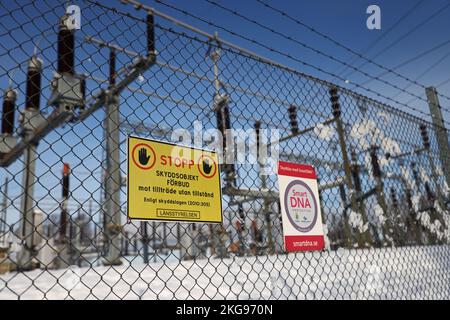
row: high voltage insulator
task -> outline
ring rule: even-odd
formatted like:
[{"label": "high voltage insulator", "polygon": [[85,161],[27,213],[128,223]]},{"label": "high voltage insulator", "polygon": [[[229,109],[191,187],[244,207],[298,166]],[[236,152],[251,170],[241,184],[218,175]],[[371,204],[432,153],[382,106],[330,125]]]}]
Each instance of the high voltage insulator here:
[{"label": "high voltage insulator", "polygon": [[257,156],[257,160],[259,160],[260,150],[260,135],[261,121],[256,121],[254,125],[255,132],[256,138],[256,146]]},{"label": "high voltage insulator", "polygon": [[147,26],[147,47],[148,53],[149,55],[154,53],[155,51],[155,41],[154,22],[154,16],[152,12],[148,12],[146,20]]},{"label": "high voltage insulator", "polygon": [[62,203],[61,207],[60,228],[59,232],[60,236],[60,241],[64,242],[66,238],[67,234],[67,222],[68,218],[67,205],[68,199],[70,195],[69,183],[70,167],[68,163],[63,163],[63,170],[62,175],[63,173],[62,182]]},{"label": "high voltage insulator", "polygon": [[430,147],[430,143],[428,134],[426,126],[423,124],[421,124],[419,128],[420,128],[420,132],[422,137],[423,143],[424,148],[429,149]]},{"label": "high voltage insulator", "polygon": [[222,134],[223,136],[223,145],[224,151],[226,148],[226,132],[231,128],[230,113],[228,103],[228,96],[226,95],[216,95],[215,101],[216,105],[216,112],[218,128]]},{"label": "high voltage insulator", "polygon": [[330,99],[332,103],[333,116],[336,118],[340,117],[341,113],[341,111],[339,101],[338,91],[336,87],[331,87],[329,91],[330,95]]},{"label": "high voltage insulator", "polygon": [[9,88],[4,91],[2,122],[1,134],[12,134],[14,130],[14,124],[16,104],[16,100],[17,96],[16,92],[13,89]]},{"label": "high voltage insulator", "polygon": [[41,86],[42,61],[34,55],[30,60],[28,65],[28,69],[26,85],[26,95],[25,108],[30,109],[39,110],[40,106]]},{"label": "high voltage insulator", "polygon": [[64,163],[63,165],[63,169],[62,188],[62,197],[64,198],[68,198],[69,196],[69,183],[70,167],[68,163]]},{"label": "high voltage insulator", "polygon": [[57,71],[60,73],[74,74],[75,54],[74,55],[75,45],[75,40],[74,31],[70,29],[67,25],[68,16],[63,16],[60,22],[58,36],[58,67]]},{"label": "high voltage insulator", "polygon": [[[80,83],[81,92],[83,101],[85,101],[86,97],[86,78],[87,77],[83,76]],[[84,105],[83,105],[81,106],[80,107],[80,108],[84,108]]]},{"label": "high voltage insulator", "polygon": [[242,220],[241,226],[241,230],[245,230],[245,216],[243,206],[241,203],[238,208],[238,212],[240,220],[241,222]]},{"label": "high voltage insulator", "polygon": [[295,105],[291,104],[288,108],[290,123],[291,127],[291,131],[294,135],[298,133],[298,129],[297,112],[297,108]]},{"label": "high voltage insulator", "polygon": [[86,89],[85,76],[76,74],[75,69],[75,32],[70,26],[68,22],[69,16],[63,16],[60,21],[58,34],[57,53],[57,71],[55,74],[51,83],[52,91],[48,104],[55,106],[65,113],[73,113],[77,107],[82,111],[85,106],[85,93]]},{"label": "high voltage insulator", "polygon": [[372,146],[370,149],[370,155],[372,167],[372,171],[374,178],[381,178],[382,175],[381,170],[378,159],[377,151],[377,147],[376,146]]},{"label": "high voltage insulator", "polygon": [[394,208],[398,208],[398,203],[395,190],[392,186],[390,189],[390,190],[392,202]]}]

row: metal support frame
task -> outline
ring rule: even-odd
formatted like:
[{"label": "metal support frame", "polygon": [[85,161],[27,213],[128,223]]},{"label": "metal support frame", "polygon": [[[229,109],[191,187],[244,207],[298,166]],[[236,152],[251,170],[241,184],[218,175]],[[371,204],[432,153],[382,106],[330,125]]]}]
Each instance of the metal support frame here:
[{"label": "metal support frame", "polygon": [[439,156],[442,167],[443,173],[448,186],[450,186],[450,149],[448,139],[447,131],[445,127],[445,122],[444,122],[440,104],[439,103],[438,96],[436,88],[432,87],[426,87],[426,93],[429,107],[435,132],[438,145]]},{"label": "metal support frame", "polygon": [[[362,218],[363,224],[367,224],[367,218],[364,212],[361,212],[355,197],[354,186],[352,179],[351,165],[347,150],[347,147],[345,137],[345,132],[342,121],[337,87],[331,87],[329,91],[330,95],[330,100],[332,104],[333,115],[334,115],[336,126],[342,157],[346,182],[348,188],[350,192],[350,197],[351,207],[354,212],[359,212]],[[371,239],[369,231],[359,232],[357,236],[357,242],[360,247],[365,247],[367,243],[371,243]],[[347,217],[344,216],[344,230],[346,237],[346,247],[352,247],[352,235],[349,223]]]},{"label": "metal support frame", "polygon": [[[118,126],[120,119],[118,119],[118,94],[124,89],[142,73],[151,67],[156,62],[156,52],[149,52],[147,57],[138,56],[132,64],[123,70],[127,73],[119,83],[110,86],[107,90],[102,90],[91,99],[92,103],[83,102],[83,106],[78,108],[79,114],[71,105],[80,103],[69,97],[67,102],[64,96],[53,95],[49,102],[58,106],[46,119],[36,109],[25,109],[23,116],[23,123],[24,127],[22,139],[6,153],[0,153],[0,167],[7,167],[17,160],[20,156],[24,154],[24,168],[23,183],[24,193],[22,201],[23,223],[21,233],[23,244],[23,248],[18,257],[18,269],[23,270],[32,269],[32,259],[34,255],[34,243],[33,188],[35,181],[36,150],[39,141],[55,129],[69,121],[83,121],[100,108],[107,105],[109,109],[116,109],[111,114],[109,127],[112,127],[109,142],[112,147],[111,164],[117,168],[120,164],[118,160],[119,148],[114,146],[118,141]],[[109,192],[107,197],[114,204],[109,206],[108,212],[116,212],[112,216],[113,225],[120,225],[120,204],[119,200],[120,194],[120,167],[116,171],[113,167],[110,172],[118,174],[119,178],[113,177],[110,184],[115,191]],[[106,260],[113,264],[117,264],[116,256],[120,256],[120,237],[115,237]],[[65,79],[65,75],[59,75]],[[118,183],[118,188],[114,188]]]},{"label": "metal support frame", "polygon": [[32,143],[25,150],[24,157],[23,182],[22,184],[24,191],[21,204],[22,220],[20,235],[22,240],[22,248],[18,255],[17,264],[17,269],[20,271],[32,270],[33,266],[33,259],[36,253],[35,250],[35,224],[33,207],[34,209],[34,187],[36,179],[35,171],[36,167],[36,154],[37,144]]}]

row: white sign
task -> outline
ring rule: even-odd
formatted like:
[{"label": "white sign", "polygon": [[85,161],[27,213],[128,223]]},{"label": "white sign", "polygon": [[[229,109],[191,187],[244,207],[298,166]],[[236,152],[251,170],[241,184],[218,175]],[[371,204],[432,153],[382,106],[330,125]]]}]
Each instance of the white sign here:
[{"label": "white sign", "polygon": [[324,250],[324,237],[316,173],[313,166],[284,162],[278,162],[278,177],[283,228],[285,250],[289,252],[299,251]]}]

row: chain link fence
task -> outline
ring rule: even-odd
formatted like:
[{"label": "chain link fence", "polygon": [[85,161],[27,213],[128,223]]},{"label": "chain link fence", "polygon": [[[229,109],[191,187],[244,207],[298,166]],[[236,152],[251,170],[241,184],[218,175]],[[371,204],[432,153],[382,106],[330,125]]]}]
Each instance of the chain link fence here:
[{"label": "chain link fence", "polygon": [[[146,12],[145,7],[115,2],[81,1],[77,3],[81,17],[80,26],[76,22],[77,7],[71,7],[72,15],[66,15],[66,3],[47,1],[9,1],[0,4],[0,86],[4,93],[3,100],[0,170],[1,195],[0,236],[0,299],[247,299],[450,298],[450,268],[449,155],[442,152],[442,137],[449,137],[444,129],[404,112],[333,84],[271,62],[196,30],[186,28],[158,11]],[[249,138],[248,144],[268,145],[268,132],[276,132],[278,159],[315,165],[318,178],[326,245],[324,252],[288,253],[284,251],[276,174],[266,174],[265,169],[274,165],[271,157],[259,157],[256,162],[236,159],[221,165],[223,225],[129,221],[126,216],[127,136],[132,135],[164,141],[176,141],[176,129],[183,128],[192,132],[196,123],[207,129],[237,132],[254,131],[256,139]]]}]

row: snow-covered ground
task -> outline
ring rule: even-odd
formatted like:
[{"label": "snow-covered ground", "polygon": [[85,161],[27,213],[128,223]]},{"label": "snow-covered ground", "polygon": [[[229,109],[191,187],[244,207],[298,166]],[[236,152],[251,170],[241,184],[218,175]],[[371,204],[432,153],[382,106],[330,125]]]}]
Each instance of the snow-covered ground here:
[{"label": "snow-covered ground", "polygon": [[24,273],[10,273],[0,277],[0,299],[44,299],[196,299],[352,299],[450,299],[450,245],[413,247],[333,251],[329,252],[300,253],[283,255],[222,259],[205,259],[194,261],[171,261],[151,263],[146,265],[139,261],[130,262],[118,267],[76,268],[50,271],[36,270]]}]

